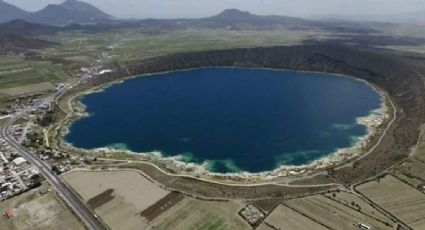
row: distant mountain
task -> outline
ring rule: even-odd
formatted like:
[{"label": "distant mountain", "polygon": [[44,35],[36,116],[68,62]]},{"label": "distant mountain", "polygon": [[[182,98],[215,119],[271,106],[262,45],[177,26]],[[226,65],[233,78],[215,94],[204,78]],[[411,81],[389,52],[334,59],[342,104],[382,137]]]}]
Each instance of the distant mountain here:
[{"label": "distant mountain", "polygon": [[27,38],[19,35],[13,34],[3,34],[1,35],[0,36],[0,53],[13,52],[17,53],[34,49],[41,49],[57,45],[56,43],[52,43],[44,40],[39,39]]},{"label": "distant mountain", "polygon": [[394,22],[398,23],[402,23],[419,24],[424,25],[425,23],[425,11],[416,11],[418,12],[403,13],[385,16],[379,16],[375,18],[378,21]]},{"label": "distant mountain", "polygon": [[222,28],[231,30],[246,29],[254,29],[258,30],[269,29],[273,29],[279,27],[283,27],[291,29],[321,29],[327,31],[346,33],[373,33],[378,32],[367,24],[358,22],[351,23],[343,22],[328,22],[316,20],[310,20],[293,17],[272,15],[268,16],[256,15],[249,12],[237,10],[238,9],[228,9],[214,16],[195,19],[147,19],[114,24],[115,28],[125,28],[127,27],[138,28],[147,33],[156,33],[162,30],[166,30],[192,28]]},{"label": "distant mountain", "polygon": [[48,24],[65,25],[75,23],[93,23],[111,20],[113,17],[110,15],[87,3],[81,1],[73,0],[67,0],[63,3],[58,5],[50,4],[44,8],[37,12],[33,13],[28,17],[26,19],[32,22],[43,23]]},{"label": "distant mountain", "polygon": [[414,24],[425,25],[425,11],[418,11],[416,12],[403,13],[384,15],[372,15],[374,14],[369,15],[365,14],[366,15],[318,15],[312,18],[322,20],[343,20],[347,21],[370,22],[393,23]]},{"label": "distant mountain", "polygon": [[0,35],[9,34],[14,34],[22,36],[30,36],[45,35],[54,33],[64,29],[64,28],[46,25],[34,23],[27,22],[23,20],[18,19],[16,20],[15,20],[3,23],[0,23]]},{"label": "distant mountain", "polygon": [[0,0],[0,22],[4,22],[9,21],[14,19],[23,18],[27,17],[29,13],[24,10],[19,8],[15,6],[5,2],[2,0]]},{"label": "distant mountain", "polygon": [[300,18],[284,16],[277,16],[273,15],[269,16],[263,16],[252,14],[246,11],[241,11],[237,9],[229,9],[224,11],[217,15],[211,17],[200,19],[201,22],[208,23],[212,25],[221,26],[229,26],[246,25],[259,26],[286,25],[296,26],[307,25],[317,25],[321,23],[315,21],[302,19]]}]

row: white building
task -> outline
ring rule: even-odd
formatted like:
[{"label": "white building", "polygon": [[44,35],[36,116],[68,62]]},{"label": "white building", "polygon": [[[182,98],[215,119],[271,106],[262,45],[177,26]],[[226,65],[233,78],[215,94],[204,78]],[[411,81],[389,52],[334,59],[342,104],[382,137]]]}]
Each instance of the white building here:
[{"label": "white building", "polygon": [[20,157],[19,157],[15,159],[14,158],[13,163],[14,165],[19,166],[27,162],[24,158]]}]

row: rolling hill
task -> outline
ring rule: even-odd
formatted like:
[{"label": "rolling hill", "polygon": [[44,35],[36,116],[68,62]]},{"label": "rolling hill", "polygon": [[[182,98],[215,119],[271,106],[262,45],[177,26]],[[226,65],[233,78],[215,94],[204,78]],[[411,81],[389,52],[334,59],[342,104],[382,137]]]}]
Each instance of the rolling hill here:
[{"label": "rolling hill", "polygon": [[4,22],[20,18],[24,18],[28,16],[29,14],[30,13],[17,7],[1,0],[0,1],[0,22]]},{"label": "rolling hill", "polygon": [[28,12],[13,5],[0,0],[0,22],[5,22],[18,19],[25,20],[31,22],[55,25],[68,25],[74,23],[83,24],[90,23],[105,22],[114,18],[110,15],[87,3],[76,0],[67,0],[60,4],[49,4],[44,8],[36,12]]},{"label": "rolling hill", "polygon": [[64,28],[46,25],[34,23],[31,23],[23,20],[18,19],[4,23],[0,23],[0,35],[5,34],[14,34],[24,36],[30,36],[45,35],[54,33],[64,29]]},{"label": "rolling hill", "polygon": [[34,49],[41,49],[57,45],[56,43],[49,42],[44,40],[38,39],[29,38],[15,34],[1,34],[0,37],[0,53],[13,52],[17,53]]},{"label": "rolling hill", "polygon": [[275,16],[277,15],[264,16],[256,15],[246,11],[241,11],[237,9],[227,9],[217,15],[210,17],[204,18],[197,20],[201,25],[220,26],[240,26],[244,25],[259,26],[287,25],[295,26],[308,25],[319,25],[320,23],[316,21],[305,20],[300,18],[284,16]]},{"label": "rolling hill", "polygon": [[44,8],[37,12],[33,13],[28,17],[26,19],[32,22],[60,25],[65,25],[73,23],[94,23],[108,20],[112,19],[112,16],[87,3],[81,1],[73,0],[67,0],[63,3],[58,5],[50,4]]}]

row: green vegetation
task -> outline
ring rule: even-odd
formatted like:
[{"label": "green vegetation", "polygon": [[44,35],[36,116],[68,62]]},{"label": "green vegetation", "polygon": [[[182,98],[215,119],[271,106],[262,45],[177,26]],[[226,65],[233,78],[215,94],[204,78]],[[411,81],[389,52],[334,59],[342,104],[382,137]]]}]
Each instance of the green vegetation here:
[{"label": "green vegetation", "polygon": [[[246,30],[239,31],[237,30],[213,29],[189,29],[149,35],[151,34],[132,33],[130,32],[123,36],[114,52],[117,56],[112,59],[123,61],[127,61],[139,59],[143,59],[170,54],[182,52],[220,49],[241,48],[263,46],[290,45],[299,44],[315,32],[313,31],[280,30],[270,31]],[[322,37],[329,36],[325,33],[316,34],[315,36]]]},{"label": "green vegetation", "polygon": [[37,92],[42,92],[54,88],[54,84],[56,83],[69,81],[71,79],[72,71],[62,64],[55,64],[49,61],[28,60],[20,55],[4,55],[0,57],[0,98],[4,98]]},{"label": "green vegetation", "polygon": [[7,75],[9,77],[0,79],[0,89],[17,87],[19,86],[33,84],[44,82],[45,80],[44,78],[38,75],[31,72],[26,72],[24,73]]},{"label": "green vegetation", "polygon": [[19,56],[11,55],[9,56],[4,56],[0,58],[0,89],[5,88],[9,88],[14,87],[25,84],[30,84],[39,83],[45,80],[38,77],[40,76],[36,76],[31,73],[31,67],[25,63],[25,61]]},{"label": "green vegetation", "polygon": [[61,44],[61,45],[57,47],[44,50],[43,53],[46,57],[62,59],[77,63],[67,63],[73,65],[82,63],[78,62],[85,62],[86,66],[88,61],[93,61],[101,56],[102,52],[115,41],[115,38],[120,34],[108,33],[89,34],[77,33],[61,33],[56,35],[52,35],[50,39]]}]

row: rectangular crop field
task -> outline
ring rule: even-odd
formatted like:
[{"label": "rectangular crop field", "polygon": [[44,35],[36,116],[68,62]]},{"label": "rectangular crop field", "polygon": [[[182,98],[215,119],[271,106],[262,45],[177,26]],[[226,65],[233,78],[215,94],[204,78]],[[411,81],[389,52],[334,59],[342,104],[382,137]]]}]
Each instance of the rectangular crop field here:
[{"label": "rectangular crop field", "polygon": [[425,229],[425,194],[392,176],[388,175],[378,181],[374,181],[363,184],[357,187],[357,190],[389,212],[414,229]]},{"label": "rectangular crop field", "polygon": [[393,226],[373,217],[361,212],[358,208],[343,204],[322,195],[315,195],[307,197],[286,201],[283,203],[290,208],[323,225],[331,229],[344,230],[359,230],[358,224],[365,224],[369,226],[373,229],[393,229]]},{"label": "rectangular crop field", "polygon": [[0,89],[0,94],[11,96],[15,96],[40,92],[46,91],[50,90],[54,88],[54,85],[48,82],[44,82],[42,83],[34,84],[15,87],[12,88]]},{"label": "rectangular crop field", "polygon": [[235,202],[223,202],[203,201],[190,198],[186,198],[179,202],[152,222],[147,229],[164,230],[172,229],[175,230],[200,229],[223,229],[240,230],[251,229],[247,222],[240,217],[238,213],[244,206],[244,204]]},{"label": "rectangular crop field", "polygon": [[62,176],[65,180],[95,211],[112,229],[142,229],[147,226],[148,220],[141,215],[142,211],[150,207],[169,194],[169,192],[161,188],[147,179],[140,172],[128,171],[75,171]]},{"label": "rectangular crop field", "polygon": [[[284,229],[299,230],[308,229],[323,230],[327,230],[328,228],[313,220],[287,207],[283,205],[279,205],[266,219],[263,224],[277,229]],[[268,229],[265,225],[263,228]]]},{"label": "rectangular crop field", "polygon": [[372,217],[383,221],[392,225],[396,224],[387,216],[375,208],[365,200],[360,197],[350,193],[343,191],[339,192],[337,192],[325,194],[325,196],[338,202],[349,207],[351,207],[357,209],[361,212]]}]

